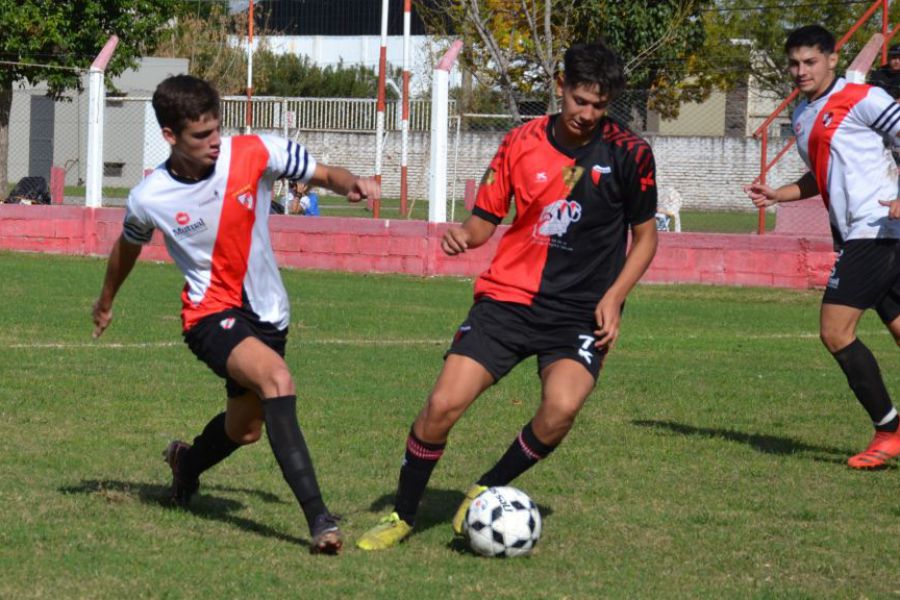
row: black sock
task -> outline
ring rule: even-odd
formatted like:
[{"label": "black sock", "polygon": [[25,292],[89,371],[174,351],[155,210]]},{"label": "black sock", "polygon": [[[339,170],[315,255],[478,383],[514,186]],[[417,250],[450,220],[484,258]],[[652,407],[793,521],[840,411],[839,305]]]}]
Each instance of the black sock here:
[{"label": "black sock", "polygon": [[883,431],[896,431],[900,423],[883,380],[877,361],[868,348],[857,338],[851,344],[833,354],[846,376],[850,387],[871,418],[877,429]]},{"label": "black sock", "polygon": [[222,412],[211,419],[206,426],[201,434],[195,437],[190,450],[184,454],[182,466],[183,472],[187,477],[196,478],[206,471],[226,458],[241,445],[228,438],[225,428],[225,413]]},{"label": "black sock", "polygon": [[310,454],[298,424],[296,413],[296,396],[292,395],[266,399],[263,403],[263,408],[267,434],[271,447],[285,479],[298,501],[311,528],[314,522],[315,517],[327,511],[320,492]]},{"label": "black sock", "polygon": [[416,437],[411,429],[407,441],[404,461],[401,468],[397,493],[395,503],[395,509],[401,519],[412,525],[422,497],[433,470],[443,453],[446,444],[435,444],[423,442]]},{"label": "black sock", "polygon": [[506,485],[520,475],[553,452],[556,446],[549,446],[539,441],[534,434],[530,421],[523,428],[506,452],[490,471],[486,472],[476,483],[489,487]]}]

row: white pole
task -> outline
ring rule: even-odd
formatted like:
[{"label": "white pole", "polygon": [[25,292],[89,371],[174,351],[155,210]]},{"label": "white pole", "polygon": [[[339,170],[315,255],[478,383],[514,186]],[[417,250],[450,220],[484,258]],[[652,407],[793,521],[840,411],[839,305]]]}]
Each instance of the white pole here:
[{"label": "white pole", "polygon": [[254,0],[250,0],[248,14],[247,64],[248,62],[247,75],[246,92],[245,133],[252,133],[253,122],[252,101],[253,61],[254,11]]},{"label": "white pole", "polygon": [[409,123],[409,107],[410,59],[411,45],[410,41],[411,29],[411,0],[404,0],[403,40],[402,89],[401,132],[401,160],[400,203],[400,217],[407,217],[408,195],[408,145]]},{"label": "white pole", "polygon": [[[383,162],[383,148],[385,129],[386,92],[385,88],[386,72],[386,54],[388,27],[388,20],[389,0],[382,0],[381,23],[381,41],[379,61],[379,75],[377,97],[375,167],[375,177],[379,184],[381,183]],[[373,217],[379,218],[380,204],[376,202],[373,207]]]},{"label": "white pole", "polygon": [[449,101],[449,73],[462,46],[462,41],[456,40],[444,55],[433,71],[433,83],[431,109],[431,127],[429,191],[429,222],[446,222],[447,170],[448,107]]},{"label": "white pole", "polygon": [[92,64],[89,73],[89,103],[86,175],[86,206],[93,208],[98,208],[102,206],[103,153],[104,118],[105,98],[104,75],[106,67],[119,41],[117,36],[113,35],[109,39]]}]

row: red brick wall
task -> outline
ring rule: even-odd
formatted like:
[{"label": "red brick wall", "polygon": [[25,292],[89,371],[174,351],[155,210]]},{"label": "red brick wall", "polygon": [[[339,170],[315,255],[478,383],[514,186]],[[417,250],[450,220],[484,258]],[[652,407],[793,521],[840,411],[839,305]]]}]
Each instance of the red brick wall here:
[{"label": "red brick wall", "polygon": [[[500,237],[496,235],[487,245],[456,257],[447,257],[440,251],[440,238],[447,226],[414,221],[319,217],[271,216],[270,228],[273,243],[280,265],[292,268],[427,275],[475,276],[486,267]],[[643,280],[652,282],[713,284],[805,288],[823,285],[833,262],[830,240],[824,237],[808,238],[778,235],[732,235],[728,234],[662,233],[657,256]],[[82,255],[105,255],[120,233],[123,208],[93,209],[75,206],[40,206],[0,205],[0,249]],[[158,232],[141,257],[148,260],[169,260]]]}]

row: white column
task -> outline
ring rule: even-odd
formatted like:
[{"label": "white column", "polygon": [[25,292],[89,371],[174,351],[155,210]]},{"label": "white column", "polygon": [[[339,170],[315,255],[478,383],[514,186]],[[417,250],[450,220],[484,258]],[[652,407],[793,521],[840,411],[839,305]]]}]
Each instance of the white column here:
[{"label": "white column", "polygon": [[446,222],[447,180],[448,107],[449,103],[449,73],[462,46],[462,41],[456,40],[444,55],[433,72],[431,110],[431,126],[429,192],[429,222]]}]

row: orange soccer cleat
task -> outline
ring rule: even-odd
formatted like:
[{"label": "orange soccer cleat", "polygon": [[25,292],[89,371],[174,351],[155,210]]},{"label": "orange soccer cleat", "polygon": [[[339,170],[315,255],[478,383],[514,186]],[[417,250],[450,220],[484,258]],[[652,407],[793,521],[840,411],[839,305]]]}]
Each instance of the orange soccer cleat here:
[{"label": "orange soccer cleat", "polygon": [[894,432],[876,431],[874,437],[867,448],[862,452],[852,457],[848,460],[848,464],[851,468],[858,469],[877,469],[885,467],[888,461],[896,456],[900,455],[900,431]]}]

